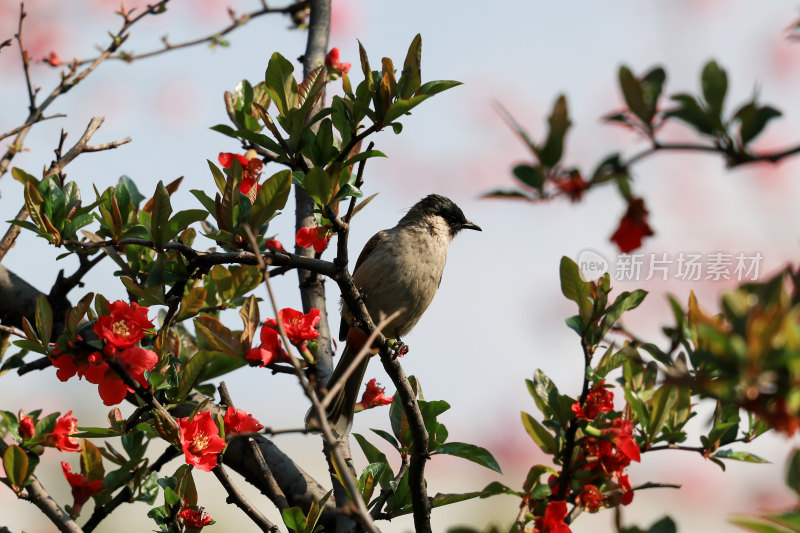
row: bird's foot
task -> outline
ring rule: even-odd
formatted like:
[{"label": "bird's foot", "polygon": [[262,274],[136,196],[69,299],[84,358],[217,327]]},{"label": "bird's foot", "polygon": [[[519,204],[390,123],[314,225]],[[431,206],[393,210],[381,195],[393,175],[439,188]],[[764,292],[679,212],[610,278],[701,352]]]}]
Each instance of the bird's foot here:
[{"label": "bird's foot", "polygon": [[402,357],[408,353],[409,348],[401,339],[397,338],[398,339],[390,339],[389,344],[390,349],[394,352],[394,357]]}]

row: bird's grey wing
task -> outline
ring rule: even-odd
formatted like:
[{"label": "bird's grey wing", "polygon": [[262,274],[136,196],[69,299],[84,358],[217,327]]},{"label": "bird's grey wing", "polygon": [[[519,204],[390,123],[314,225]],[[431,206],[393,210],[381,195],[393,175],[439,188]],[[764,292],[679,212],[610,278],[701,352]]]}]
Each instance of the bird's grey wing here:
[{"label": "bird's grey wing", "polygon": [[[385,231],[380,231],[371,237],[364,246],[356,261],[352,274],[354,274],[358,269],[367,259],[371,254],[387,237],[388,233]],[[349,325],[343,313],[340,325],[339,340],[343,342],[346,338],[349,329]]]}]

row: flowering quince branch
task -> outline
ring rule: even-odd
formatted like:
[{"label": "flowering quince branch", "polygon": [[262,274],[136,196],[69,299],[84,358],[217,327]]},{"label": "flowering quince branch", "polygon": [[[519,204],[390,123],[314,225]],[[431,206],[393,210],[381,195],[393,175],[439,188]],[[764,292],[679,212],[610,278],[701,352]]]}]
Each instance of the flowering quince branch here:
[{"label": "flowering quince branch", "polygon": [[[641,247],[643,238],[655,235],[647,222],[644,200],[633,195],[631,167],[655,154],[663,152],[696,152],[722,155],[729,168],[761,162],[775,163],[800,153],[800,145],[773,151],[754,151],[750,143],[760,135],[770,121],[782,115],[780,111],[768,105],[759,105],[756,94],[728,117],[722,116],[728,89],[728,80],[726,71],[713,60],[704,65],[701,76],[702,93],[698,97],[685,93],[671,96],[674,107],[664,109],[660,101],[666,75],[664,68],[656,67],[637,78],[625,65],[619,68],[619,83],[627,108],[603,117],[605,121],[631,129],[649,142],[650,146],[624,159],[620,152],[610,154],[599,163],[589,179],[587,174],[576,168],[567,167],[561,162],[565,137],[570,125],[565,96],[558,97],[549,120],[550,131],[541,143],[535,143],[502,106],[496,105],[502,117],[531,151],[535,163],[518,165],[512,171],[522,187],[515,190],[498,190],[486,193],[485,197],[508,198],[536,201],[565,196],[578,203],[586,190],[611,183],[616,185],[622,198],[628,203],[628,210],[611,238],[624,254]],[[696,132],[703,142],[669,142],[657,138],[657,134],[665,123],[673,119],[682,122]]]},{"label": "flowering quince branch", "polygon": [[278,532],[278,527],[270,521],[260,512],[255,508],[238,488],[233,483],[227,473],[222,464],[218,464],[212,471],[223,486],[228,494],[227,502],[236,504],[262,531],[273,532]]},{"label": "flowering quince branch", "polygon": [[[269,297],[270,303],[276,316],[277,327],[288,353],[290,362],[295,370],[296,375],[305,394],[311,402],[323,436],[336,464],[337,469],[341,474],[339,478],[352,496],[351,501],[361,522],[361,526],[371,532],[375,533],[379,531],[376,527],[362,498],[358,497],[360,493],[354,479],[349,472],[349,467],[345,458],[340,449],[338,440],[334,434],[327,420],[326,413],[315,391],[304,374],[297,357],[293,354],[291,349],[292,345],[287,334],[285,326],[271,287],[267,272],[266,266],[261,260],[259,267],[263,273],[263,278]],[[248,225],[244,228],[250,240],[251,245],[254,250],[258,249],[256,239]]]},{"label": "flowering quince branch", "polygon": [[[83,533],[81,528],[50,495],[48,491],[42,486],[35,474],[30,474],[27,478],[25,487],[25,493],[18,493],[18,496],[23,498],[29,501],[43,512],[60,532],[65,533]],[[9,445],[2,439],[0,439],[0,457],[4,456]]]}]

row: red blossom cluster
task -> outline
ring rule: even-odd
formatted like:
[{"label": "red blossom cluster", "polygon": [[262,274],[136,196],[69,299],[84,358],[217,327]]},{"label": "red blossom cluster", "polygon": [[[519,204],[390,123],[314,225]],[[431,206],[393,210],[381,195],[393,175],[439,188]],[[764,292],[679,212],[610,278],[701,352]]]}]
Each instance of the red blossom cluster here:
[{"label": "red blossom cluster", "polygon": [[[315,339],[320,335],[316,328],[320,320],[320,310],[314,307],[307,313],[289,308],[284,308],[278,312],[289,341],[304,351],[306,341]],[[278,319],[268,319],[263,323],[260,334],[261,345],[250,349],[246,355],[246,359],[254,362],[260,366],[266,366],[272,363],[284,361],[289,361],[289,356],[282,346],[278,330]]]},{"label": "red blossom cluster", "polygon": [[303,227],[298,230],[296,236],[296,242],[298,246],[305,248],[313,247],[316,253],[322,253],[327,247],[330,236],[330,228],[327,226],[320,226],[316,227]]},{"label": "red blossom cluster", "polygon": [[274,252],[288,253],[284,248],[281,242],[274,238],[266,239],[265,245],[267,250]]},{"label": "red blossom cluster", "polygon": [[[593,386],[582,406],[578,401],[573,404],[572,410],[576,418],[593,422],[592,426],[587,426],[584,431],[586,436],[579,440],[580,450],[574,464],[572,481],[580,480],[580,491],[572,486],[574,502],[589,512],[595,512],[604,507],[609,507],[618,504],[628,505],[633,500],[633,493],[628,476],[624,471],[632,461],[640,462],[640,449],[633,436],[634,425],[632,421],[621,418],[600,417],[601,413],[613,411],[613,393],[603,380]],[[561,479],[560,475],[550,477],[549,482],[553,495],[559,492]]]},{"label": "red blossom cluster", "polygon": [[223,168],[231,168],[234,161],[238,160],[243,169],[242,182],[239,187],[240,192],[245,195],[251,192],[254,185],[256,186],[256,195],[260,189],[260,185],[257,186],[263,166],[262,161],[258,158],[257,154],[254,150],[250,150],[244,155],[229,153],[220,153],[218,157],[218,161]]},{"label": "red blossom cluster", "polygon": [[340,52],[338,47],[333,47],[325,57],[325,65],[328,72],[329,79],[336,79],[343,74],[347,74],[351,67],[351,63],[341,62],[340,59]]},{"label": "red blossom cluster", "polygon": [[[77,432],[77,419],[71,416],[72,412],[71,410],[57,420],[56,424],[53,430],[45,439],[45,445],[53,446],[62,451],[78,452],[82,449],[77,438],[71,436]],[[27,420],[31,420],[28,416]]]},{"label": "red blossom cluster", "polygon": [[620,221],[619,227],[611,237],[610,240],[616,244],[622,253],[628,253],[641,247],[644,238],[655,235],[653,231],[650,227],[647,220],[649,213],[645,206],[643,198],[628,198],[628,205],[626,213]]},{"label": "red blossom cluster", "polygon": [[372,378],[368,383],[360,401],[356,405],[355,409],[357,412],[366,409],[391,404],[393,400],[393,396],[385,396],[385,387],[380,387],[375,378]]},{"label": "red blossom cluster", "polygon": [[71,340],[64,352],[56,348],[50,355],[53,366],[57,368],[57,377],[65,382],[77,374],[79,379],[85,377],[91,383],[98,385],[98,391],[105,405],[115,405],[121,402],[132,389],[126,385],[122,379],[110,366],[108,361],[113,360],[120,364],[142,387],[148,387],[148,383],[144,376],[144,371],[152,371],[158,362],[158,357],[155,352],[136,346],[154,326],[147,317],[148,308],[120,301],[108,304],[110,314],[99,317],[93,328],[103,345],[101,350],[91,351],[85,347],[93,346],[87,343],[79,345]]}]

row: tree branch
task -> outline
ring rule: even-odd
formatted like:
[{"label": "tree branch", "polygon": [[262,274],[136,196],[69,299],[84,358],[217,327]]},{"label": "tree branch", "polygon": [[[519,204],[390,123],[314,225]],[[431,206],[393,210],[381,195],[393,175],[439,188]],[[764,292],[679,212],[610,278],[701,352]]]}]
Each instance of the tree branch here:
[{"label": "tree branch", "polygon": [[278,532],[278,527],[270,521],[247,500],[247,499],[233,484],[222,464],[218,464],[213,470],[214,474],[223,486],[228,494],[227,502],[236,504],[258,527],[261,531],[270,532]]}]

